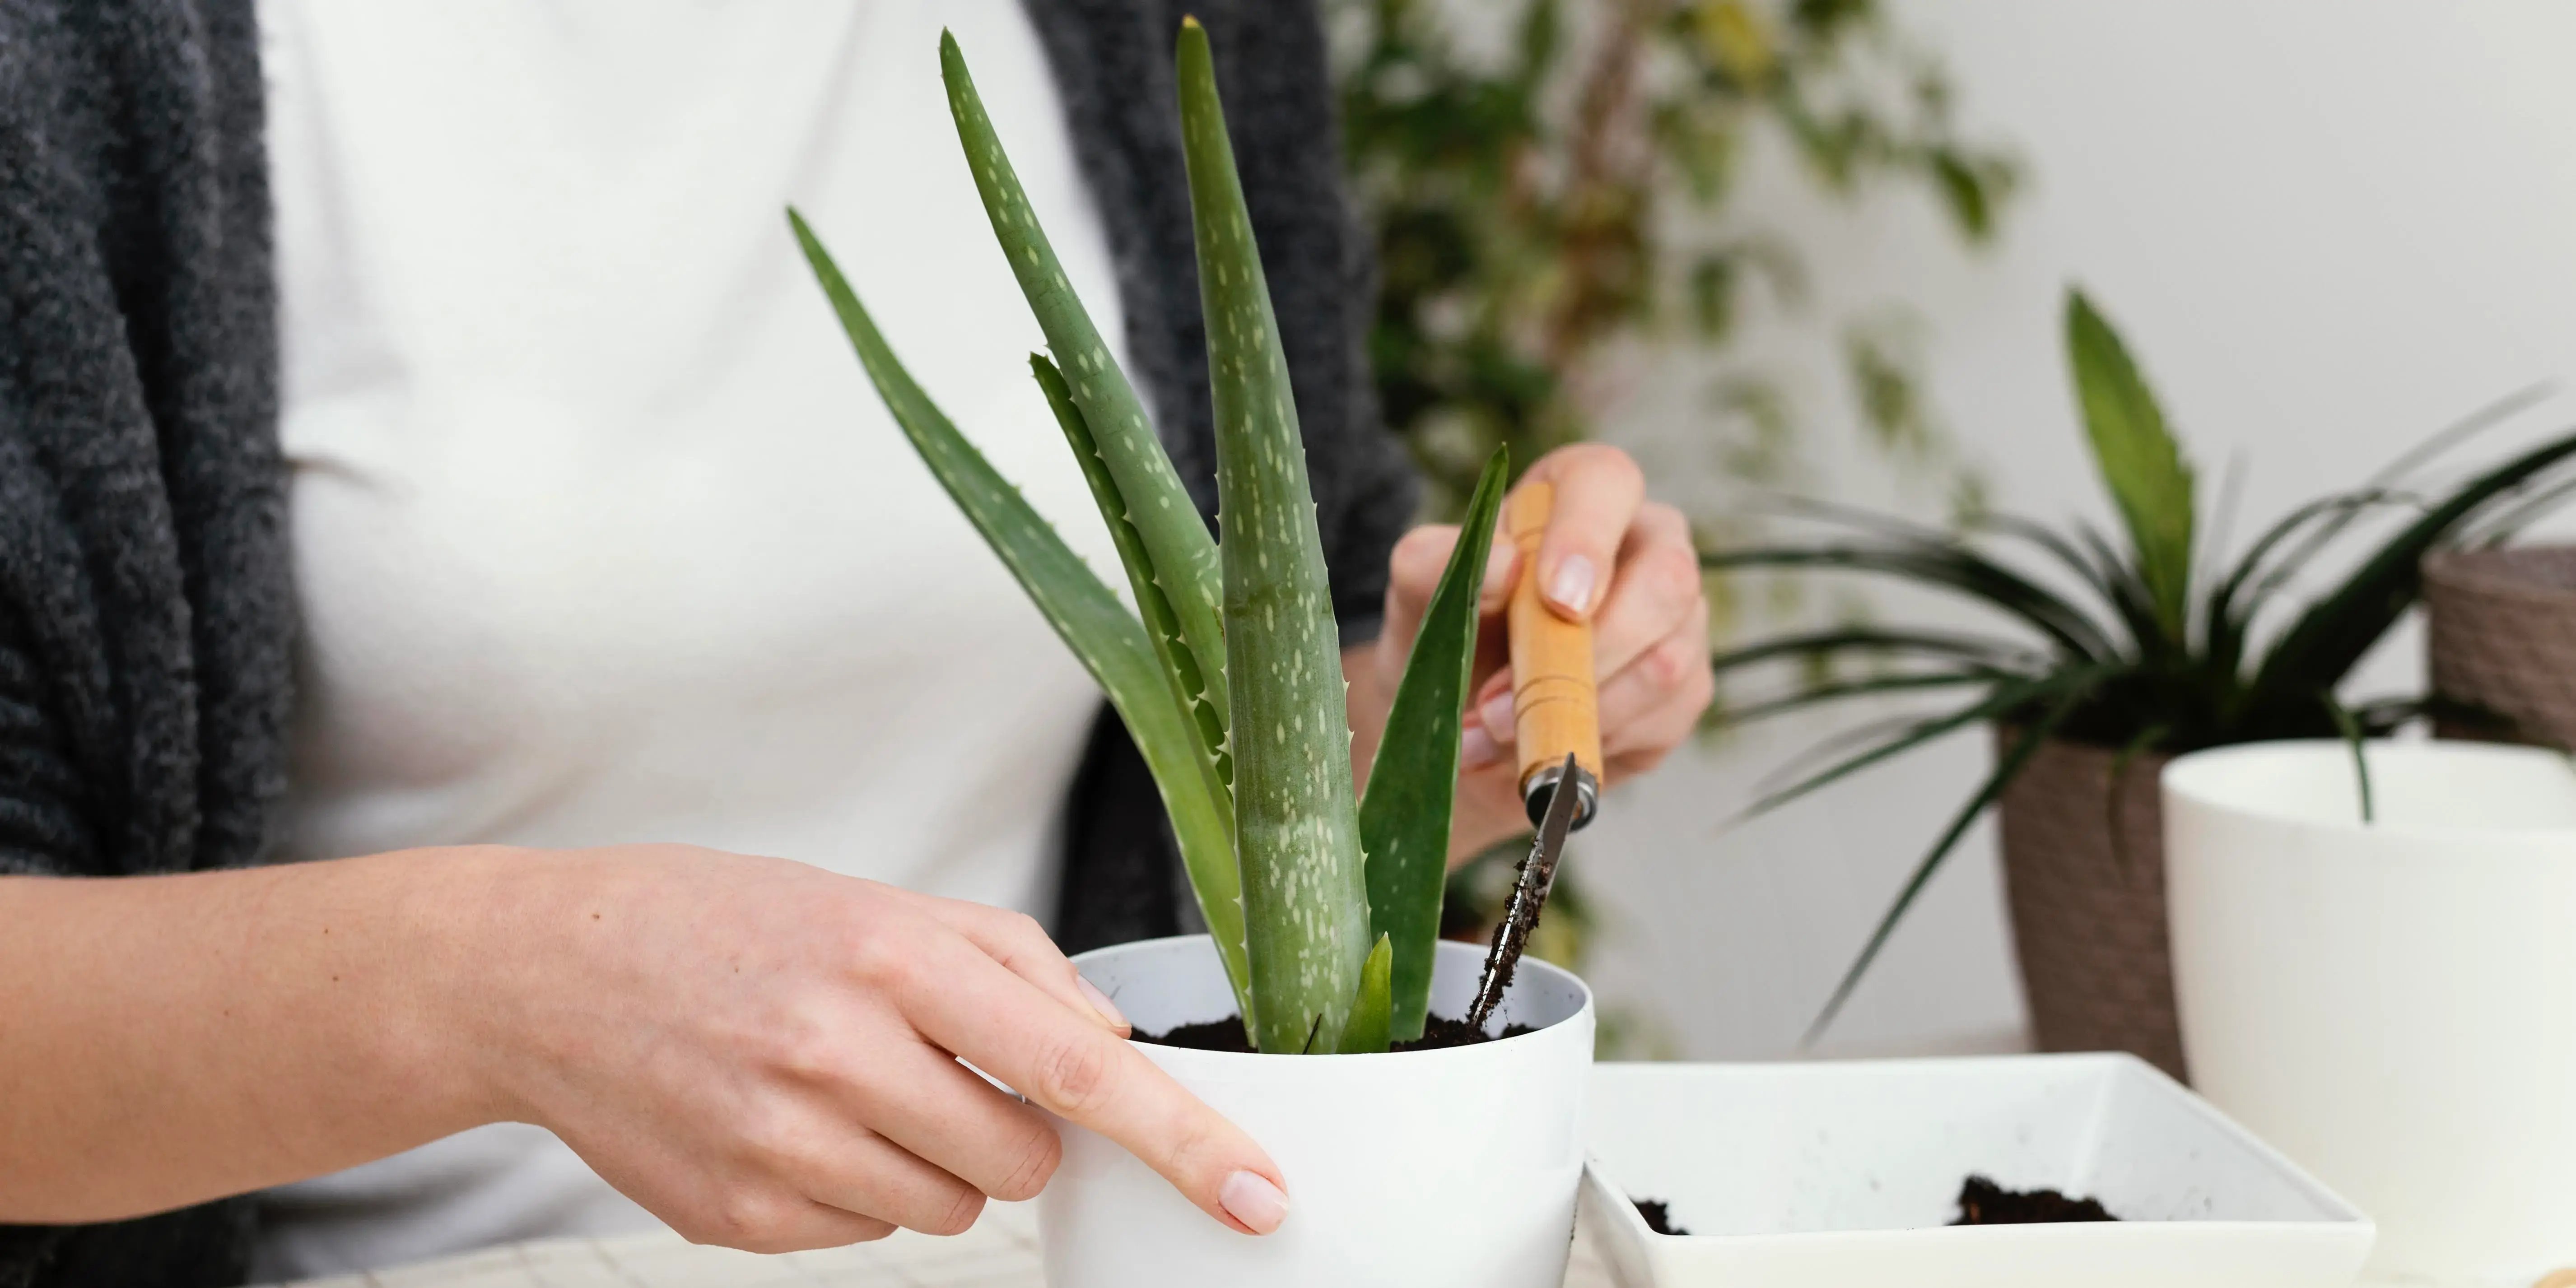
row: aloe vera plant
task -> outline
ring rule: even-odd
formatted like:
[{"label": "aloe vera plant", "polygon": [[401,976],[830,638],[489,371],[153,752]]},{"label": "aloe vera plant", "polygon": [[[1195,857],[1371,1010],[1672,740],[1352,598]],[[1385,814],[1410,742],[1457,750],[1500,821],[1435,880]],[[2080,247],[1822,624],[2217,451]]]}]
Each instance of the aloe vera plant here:
[{"label": "aloe vera plant", "polygon": [[1507,473],[1501,452],[1488,463],[1401,680],[1365,799],[1355,801],[1338,638],[1291,385],[1225,124],[1206,33],[1192,20],[1181,29],[1177,59],[1181,115],[1214,400],[1222,543],[1211,537],[1037,221],[954,40],[944,35],[940,52],[951,113],[993,229],[1052,351],[1030,363],[1113,539],[1136,608],[1131,612],[985,460],[908,375],[841,271],[799,213],[789,211],[793,231],[877,391],[924,461],[1101,687],[1143,753],[1169,813],[1191,882],[1255,1047],[1277,1053],[1373,1052],[1420,1036],[1424,1027],[1479,589]]},{"label": "aloe vera plant", "polygon": [[[1970,826],[2053,736],[2115,750],[2123,767],[2139,755],[2280,738],[2381,736],[2432,711],[2431,699],[2399,698],[2346,708],[2335,690],[2417,598],[2421,557],[2441,545],[2501,540],[2576,489],[2549,472],[2576,456],[2576,432],[2552,436],[2441,491],[2428,489],[2419,473],[2440,453],[2530,404],[2534,394],[2515,395],[2434,436],[2361,485],[2297,508],[2257,536],[2229,566],[2196,547],[2197,480],[2154,395],[2114,328],[2080,291],[2067,292],[2064,337],[2087,443],[2127,536],[2126,550],[2080,521],[2061,531],[2011,514],[1989,516],[1965,534],[1925,528],[1890,517],[1806,502],[1793,508],[1846,534],[1826,542],[1709,551],[1706,569],[1808,568],[1888,576],[1972,599],[2019,627],[2013,636],[1856,625],[1756,641],[1715,658],[1720,676],[1768,661],[1805,662],[1816,677],[1789,695],[1727,712],[1735,724],[1856,697],[1947,689],[1968,695],[1946,711],[1872,726],[1826,744],[1810,772],[1763,796],[1749,812],[1767,811],[1966,726],[1990,722],[2006,731],[1995,767],[1940,831],[1828,1001],[1815,1030],[1829,1024],[1907,911]],[[2276,614],[2293,579],[2366,515],[2408,516],[2322,595],[2292,613]],[[1992,540],[2035,554],[2049,573],[2033,574],[1988,552]],[[1835,669],[1843,660],[1870,664],[1857,679]]]}]

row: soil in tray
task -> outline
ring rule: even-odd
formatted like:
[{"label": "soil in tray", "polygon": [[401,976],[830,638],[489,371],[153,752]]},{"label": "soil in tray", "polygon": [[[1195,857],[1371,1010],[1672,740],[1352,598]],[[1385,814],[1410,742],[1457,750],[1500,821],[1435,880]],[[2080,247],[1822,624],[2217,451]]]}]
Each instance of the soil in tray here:
[{"label": "soil in tray", "polygon": [[[1221,1020],[1181,1025],[1160,1034],[1136,1030],[1132,1035],[1135,1041],[1178,1048],[1248,1054],[1255,1053],[1239,1016],[1229,1016]],[[1469,1026],[1464,1020],[1434,1016],[1428,1018],[1422,1039],[1394,1044],[1392,1049],[1399,1052],[1429,1050],[1474,1045],[1499,1039]],[[1508,1038],[1536,1031],[1525,1025],[1509,1024],[1498,1037]]]},{"label": "soil in tray", "polygon": [[2117,1221],[2096,1198],[2073,1198],[2053,1189],[2018,1191],[2005,1189],[1986,1177],[1972,1175],[1965,1180],[1957,1200],[1959,1216],[1950,1223],[1955,1226],[2092,1222]]},{"label": "soil in tray", "polygon": [[[2089,1198],[2076,1199],[2054,1190],[2015,1191],[2003,1188],[1984,1176],[1970,1176],[1963,1184],[1957,1203],[1960,1215],[1950,1225],[1994,1225],[2117,1221],[2097,1199]],[[1683,1236],[1690,1232],[1673,1221],[1667,1201],[1634,1197],[1630,1200],[1651,1230],[1660,1235]]]},{"label": "soil in tray", "polygon": [[1663,1200],[1632,1198],[1632,1203],[1651,1230],[1656,1234],[1672,1236],[1686,1236],[1690,1231],[1672,1221],[1668,1203]]}]

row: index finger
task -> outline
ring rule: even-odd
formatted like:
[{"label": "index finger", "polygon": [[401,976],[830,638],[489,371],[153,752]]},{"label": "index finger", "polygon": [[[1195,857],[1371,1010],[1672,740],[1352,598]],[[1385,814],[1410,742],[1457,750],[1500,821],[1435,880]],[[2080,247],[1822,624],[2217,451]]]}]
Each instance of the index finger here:
[{"label": "index finger", "polygon": [[1542,597],[1558,615],[1572,621],[1585,621],[1603,598],[1611,573],[1617,566],[1617,553],[1644,498],[1644,479],[1635,462],[1625,452],[1601,444],[1578,444],[1555,450],[1532,465],[1524,479],[1551,482],[1555,498],[1534,571]]},{"label": "index finger", "polygon": [[905,1014],[924,1037],[1002,1081],[1044,1109],[1109,1138],[1154,1169],[1210,1216],[1244,1233],[1267,1234],[1284,1218],[1287,1204],[1281,1172],[1261,1147],[1127,1043],[960,940],[943,940],[942,961],[922,963],[922,984],[901,1000]]}]

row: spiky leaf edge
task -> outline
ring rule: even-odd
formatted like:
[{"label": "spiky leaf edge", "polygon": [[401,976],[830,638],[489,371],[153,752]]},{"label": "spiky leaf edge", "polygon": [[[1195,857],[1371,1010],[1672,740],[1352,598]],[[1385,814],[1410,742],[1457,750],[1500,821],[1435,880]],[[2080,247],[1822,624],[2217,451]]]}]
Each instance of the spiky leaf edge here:
[{"label": "spiky leaf edge", "polygon": [[[1229,825],[1208,793],[1198,790],[1200,755],[1197,729],[1177,700],[1168,673],[1160,666],[1144,627],[928,398],[893,353],[829,253],[796,210],[788,210],[791,228],[870,380],[923,461],[1097,683],[1121,717],[1152,772],[1184,854],[1232,853]],[[1223,946],[1243,939],[1239,906],[1230,914],[1225,901],[1201,895],[1229,974],[1244,968]],[[1248,989],[1237,983],[1238,1000],[1248,1000]]]},{"label": "spiky leaf edge", "polygon": [[1232,723],[1218,602],[1221,592],[1217,548],[1161,444],[1132,385],[1112,356],[1065,274],[998,137],[953,35],[943,30],[939,54],[951,115],[989,222],[1052,352],[1073,372],[1067,385],[1098,440],[1100,457],[1114,477],[1197,664],[1199,686],[1191,693],[1194,720],[1220,734]]},{"label": "spiky leaf edge", "polygon": [[1482,581],[1509,476],[1507,447],[1491,454],[1461,524],[1460,535],[1423,617],[1398,686],[1359,809],[1359,830],[1366,861],[1371,931],[1393,940],[1392,1031],[1398,1042],[1420,1038],[1426,1021],[1447,865],[1463,712],[1475,659]]},{"label": "spiky leaf edge", "polygon": [[1185,18],[1175,54],[1183,146],[1189,184],[1217,445],[1226,672],[1232,713],[1236,838],[1260,1050],[1336,1049],[1370,945],[1365,864],[1359,838],[1338,636],[1291,381],[1226,126],[1206,32]]},{"label": "spiky leaf edge", "polygon": [[1179,710],[1195,713],[1197,789],[1208,796],[1225,825],[1224,844],[1183,845],[1183,858],[1203,918],[1217,941],[1242,1015],[1252,1015],[1238,873],[1233,838],[1233,802],[1228,782],[1230,768],[1221,730],[1211,742],[1205,720],[1206,707],[1190,697],[1196,665],[1146,548],[1084,415],[1073,399],[1061,371],[1045,356],[1032,354],[1031,369],[1081,468],[1129,579],[1131,590]]}]

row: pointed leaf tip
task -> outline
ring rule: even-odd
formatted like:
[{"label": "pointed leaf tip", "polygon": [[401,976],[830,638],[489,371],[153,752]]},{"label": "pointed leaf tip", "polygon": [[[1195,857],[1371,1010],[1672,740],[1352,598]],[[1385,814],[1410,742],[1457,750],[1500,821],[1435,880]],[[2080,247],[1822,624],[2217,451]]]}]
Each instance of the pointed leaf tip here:
[{"label": "pointed leaf tip", "polygon": [[1390,1011],[1390,975],[1392,952],[1389,937],[1380,934],[1363,964],[1359,984],[1343,1033],[1336,1049],[1339,1054],[1363,1054],[1384,1053],[1391,1048]]},{"label": "pointed leaf tip", "polygon": [[1509,474],[1507,448],[1497,448],[1488,460],[1462,524],[1461,534],[1427,607],[1388,715],[1359,814],[1373,932],[1393,936],[1390,1030],[1397,1041],[1421,1037],[1427,1012],[1450,839],[1462,713],[1476,651],[1479,595]]},{"label": "pointed leaf tip", "polygon": [[2160,406],[2118,333],[2079,288],[2070,284],[2066,293],[2065,342],[2079,410],[2096,466],[2131,536],[2139,576],[2147,588],[2158,626],[2167,640],[2180,643],[2187,628],[2195,517],[2195,473],[2171,434]]}]

